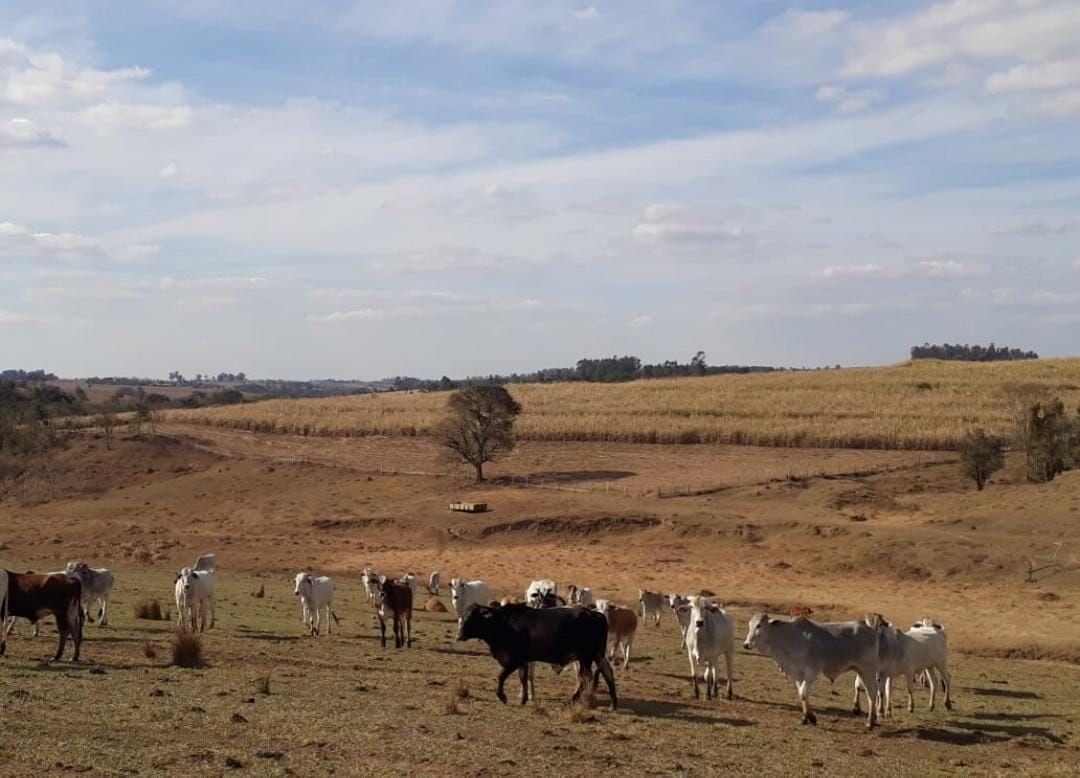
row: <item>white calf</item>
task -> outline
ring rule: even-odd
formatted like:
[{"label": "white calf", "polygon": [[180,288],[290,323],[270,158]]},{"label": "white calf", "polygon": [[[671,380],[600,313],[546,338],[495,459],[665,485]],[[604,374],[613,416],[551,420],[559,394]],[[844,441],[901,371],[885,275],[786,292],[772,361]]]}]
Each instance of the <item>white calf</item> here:
[{"label": "white calf", "polygon": [[655,627],[659,625],[662,611],[663,597],[660,593],[646,590],[639,590],[639,602],[642,618],[645,620],[652,618]]},{"label": "white calf", "polygon": [[704,665],[703,676],[706,687],[706,699],[718,698],[717,661],[721,653],[725,655],[727,685],[726,699],[733,699],[733,659],[735,647],[733,623],[725,611],[715,606],[708,606],[702,597],[691,597],[689,625],[685,637],[694,688],[694,698],[700,697],[697,670],[699,665]]},{"label": "white calf", "polygon": [[364,587],[368,603],[374,605],[376,596],[379,591],[379,575],[373,570],[369,568],[364,568],[361,573],[361,581]]},{"label": "white calf", "polygon": [[572,585],[568,587],[568,604],[575,605],[581,605],[587,607],[595,604],[595,599],[592,590],[587,587],[579,587]]},{"label": "white calf", "polygon": [[99,607],[98,621],[103,626],[107,625],[107,613],[110,595],[115,583],[114,575],[108,570],[104,568],[92,568],[84,562],[69,562],[64,570],[67,574],[79,579],[82,587],[82,607],[86,620],[93,623],[94,619],[89,613],[90,607],[95,604]]},{"label": "white calf", "polygon": [[430,575],[428,583],[428,593],[433,596],[438,597],[440,593],[440,575],[438,571],[434,571]]},{"label": "white calf", "polygon": [[332,579],[326,576],[314,577],[308,572],[301,572],[296,575],[294,594],[301,599],[303,612],[302,619],[312,636],[319,636],[322,619],[322,611],[326,610],[327,635],[332,633],[331,619],[339,623],[338,619],[332,610],[332,602],[334,590],[334,585]]},{"label": "white calf", "polygon": [[198,571],[184,567],[176,577],[174,589],[178,616],[178,624],[181,628],[186,626],[193,630],[205,631],[207,627],[207,616],[209,612],[209,628],[213,628],[216,621],[216,606],[214,592],[216,577],[214,572]]}]

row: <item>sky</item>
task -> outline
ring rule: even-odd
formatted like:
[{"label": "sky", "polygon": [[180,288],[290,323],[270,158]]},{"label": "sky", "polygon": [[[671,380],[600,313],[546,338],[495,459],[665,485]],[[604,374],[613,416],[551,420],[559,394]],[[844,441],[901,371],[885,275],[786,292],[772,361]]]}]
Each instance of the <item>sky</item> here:
[{"label": "sky", "polygon": [[0,368],[42,368],[67,376],[237,372],[283,378],[473,375],[571,365],[581,357],[631,353],[648,361],[687,360],[700,348],[711,364],[852,365],[900,362],[914,343],[993,341],[1053,355],[1077,354],[1080,325],[1080,4],[1073,0],[951,0],[923,2],[404,0],[358,2],[306,0],[67,0],[5,0],[0,13]]}]

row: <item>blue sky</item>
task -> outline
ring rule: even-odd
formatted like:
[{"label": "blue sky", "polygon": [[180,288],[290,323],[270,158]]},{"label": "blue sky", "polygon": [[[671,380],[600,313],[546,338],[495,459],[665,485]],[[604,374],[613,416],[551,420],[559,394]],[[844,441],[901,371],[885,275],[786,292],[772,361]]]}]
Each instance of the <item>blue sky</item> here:
[{"label": "blue sky", "polygon": [[948,0],[938,3],[401,1],[391,2],[28,2],[8,0],[0,12],[0,367],[45,368],[68,375],[238,371],[280,377],[476,374],[571,364],[581,356],[633,352],[648,360],[684,359],[703,348],[712,363],[866,364],[899,361],[914,342],[992,340],[1052,354],[1075,354],[1080,300],[1080,6],[1072,0]]}]

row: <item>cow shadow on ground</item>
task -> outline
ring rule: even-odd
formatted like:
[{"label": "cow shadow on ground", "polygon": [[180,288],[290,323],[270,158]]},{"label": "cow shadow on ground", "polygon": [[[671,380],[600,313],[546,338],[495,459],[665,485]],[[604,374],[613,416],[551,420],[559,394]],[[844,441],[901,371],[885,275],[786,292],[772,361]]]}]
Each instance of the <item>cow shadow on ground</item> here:
[{"label": "cow shadow on ground", "polygon": [[1041,695],[1037,693],[1028,691],[977,687],[971,687],[966,690],[976,695],[981,696],[1002,697],[1016,699],[1042,699]]},{"label": "cow shadow on ground", "polygon": [[266,641],[267,642],[291,642],[307,640],[312,640],[311,636],[306,634],[298,635],[285,635],[280,633],[261,630],[247,629],[242,629],[237,636],[242,639]]},{"label": "cow shadow on ground", "polygon": [[447,647],[434,646],[426,649],[426,650],[437,653],[461,656],[470,656],[477,657],[486,655],[479,652],[465,650]]},{"label": "cow shadow on ground", "polygon": [[637,473],[632,471],[616,470],[573,470],[569,471],[542,471],[512,476],[502,476],[492,479],[492,483],[503,485],[520,482],[524,477],[531,481],[557,484],[596,481],[612,481],[635,477]]},{"label": "cow shadow on ground", "polygon": [[744,727],[755,726],[756,722],[740,717],[709,715],[702,713],[699,708],[687,704],[663,700],[641,699],[622,697],[619,702],[621,708],[643,717],[667,719],[710,724],[723,724],[734,727]]}]

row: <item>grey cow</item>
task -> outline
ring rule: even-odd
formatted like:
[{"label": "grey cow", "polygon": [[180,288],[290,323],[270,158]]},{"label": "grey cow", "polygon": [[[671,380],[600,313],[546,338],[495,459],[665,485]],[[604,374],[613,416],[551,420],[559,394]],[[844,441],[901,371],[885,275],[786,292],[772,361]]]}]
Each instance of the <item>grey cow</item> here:
[{"label": "grey cow", "polygon": [[803,710],[802,724],[816,724],[817,720],[809,702],[810,690],[815,680],[822,675],[832,680],[848,671],[855,671],[867,694],[869,710],[867,728],[873,728],[877,722],[876,701],[878,692],[879,648],[881,624],[878,618],[860,622],[817,623],[801,617],[790,622],[771,618],[764,612],[752,616],[744,646],[748,650],[755,649],[773,659],[785,675],[794,682]]}]

